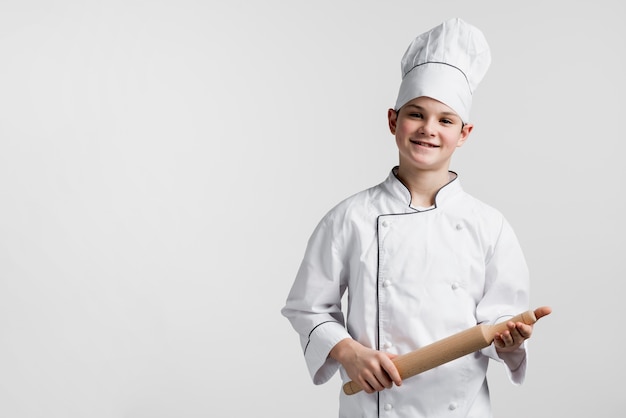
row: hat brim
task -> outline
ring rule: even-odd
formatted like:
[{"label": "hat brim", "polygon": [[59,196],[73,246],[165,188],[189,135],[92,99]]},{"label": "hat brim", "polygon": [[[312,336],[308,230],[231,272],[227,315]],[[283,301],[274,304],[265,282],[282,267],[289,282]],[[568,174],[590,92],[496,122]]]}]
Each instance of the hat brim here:
[{"label": "hat brim", "polygon": [[395,109],[398,110],[407,103],[416,98],[424,96],[432,98],[445,104],[458,114],[464,123],[469,121],[469,116],[472,100],[472,94],[467,79],[461,70],[453,66],[443,63],[433,63],[429,62],[420,65],[414,68],[403,78],[396,103]]}]

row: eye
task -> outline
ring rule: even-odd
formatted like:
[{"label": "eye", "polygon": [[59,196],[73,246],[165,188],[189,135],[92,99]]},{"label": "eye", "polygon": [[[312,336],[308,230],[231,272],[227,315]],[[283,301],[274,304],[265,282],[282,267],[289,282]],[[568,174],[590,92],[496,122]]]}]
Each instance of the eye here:
[{"label": "eye", "polygon": [[415,118],[421,118],[424,116],[420,113],[419,113],[413,112],[415,113],[410,113],[409,116]]},{"label": "eye", "polygon": [[454,122],[452,120],[448,119],[441,119],[440,122],[444,124],[453,124]]}]

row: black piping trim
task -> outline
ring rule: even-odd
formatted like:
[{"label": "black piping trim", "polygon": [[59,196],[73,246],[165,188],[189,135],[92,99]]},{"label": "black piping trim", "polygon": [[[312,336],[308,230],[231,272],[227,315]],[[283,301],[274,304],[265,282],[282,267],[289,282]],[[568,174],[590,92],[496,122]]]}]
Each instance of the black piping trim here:
[{"label": "black piping trim", "polygon": [[[455,177],[441,187],[435,194],[434,198],[435,202],[432,208],[421,211],[416,211],[416,213],[426,212],[437,208],[437,197],[440,191],[458,179],[458,173],[448,169],[448,172],[454,174]],[[408,193],[410,198],[408,206],[412,209],[411,204],[411,193],[409,189],[402,181],[397,175],[396,171],[392,171],[393,174],[402,186],[404,186]],[[401,215],[399,214],[387,214],[378,216],[382,216],[395,215]],[[378,236],[378,229],[377,231],[377,238]],[[410,214],[412,213],[407,213]]]},{"label": "black piping trim", "polygon": [[380,325],[379,302],[379,291],[380,267],[380,243],[379,224],[379,220],[383,215],[379,215],[376,220],[376,234],[377,248],[376,285],[375,301],[376,305],[376,350],[378,351],[380,347]]},{"label": "black piping trim", "polygon": [[[453,182],[458,179],[458,174],[455,172],[450,170],[448,171],[456,176],[439,189],[435,195],[435,203],[432,208],[422,211],[418,211],[410,213],[394,213],[378,215],[376,219],[376,235],[377,245],[376,290],[375,296],[376,310],[376,350],[380,351],[380,307],[379,302],[380,258],[380,246],[379,221],[381,217],[387,216],[410,215],[429,211],[437,208],[437,195],[442,189]],[[376,392],[377,400],[377,416],[380,417],[380,392]],[[410,189],[399,179],[394,169],[392,172],[396,178],[407,190],[409,197],[411,197]],[[409,199],[409,203],[408,205],[410,208],[411,199]]]},{"label": "black piping trim", "polygon": [[[427,64],[440,64],[448,66],[458,70],[464,77],[469,87],[469,81],[465,73],[459,68],[455,66],[445,62],[432,61],[428,61],[423,63],[418,64],[413,67],[403,75],[403,79],[414,69],[420,66]],[[471,87],[470,89],[469,89],[471,94]]]},{"label": "black piping trim", "polygon": [[314,330],[318,327],[326,323],[332,322],[340,324],[336,321],[332,321],[328,320],[330,321],[325,321],[318,324],[313,328],[312,329],[308,335],[308,340],[306,345],[304,349],[304,354],[306,354],[306,352],[311,341],[311,336]]},{"label": "black piping trim", "polygon": [[[376,302],[376,350],[379,351],[380,343],[380,310],[379,301],[380,259],[380,242],[379,225],[379,221],[380,217],[385,215],[379,215],[376,220],[376,236],[377,246],[376,287],[376,291],[375,295],[376,299],[375,304]],[[380,417],[380,392],[376,392],[377,402],[377,417]]]}]

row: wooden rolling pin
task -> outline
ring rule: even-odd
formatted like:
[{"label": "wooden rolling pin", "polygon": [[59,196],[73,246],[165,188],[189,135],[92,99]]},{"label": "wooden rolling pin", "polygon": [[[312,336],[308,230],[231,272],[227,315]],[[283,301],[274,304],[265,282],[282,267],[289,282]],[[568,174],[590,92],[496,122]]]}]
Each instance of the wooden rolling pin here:
[{"label": "wooden rolling pin", "polygon": [[[552,310],[548,307],[541,307],[534,311],[529,310],[507,320],[494,325],[481,324],[445,338],[423,347],[392,359],[400,375],[403,380],[486,347],[492,343],[496,334],[501,333],[508,329],[507,323],[511,322],[515,323],[520,322],[531,325],[543,316],[548,315]],[[349,396],[362,390],[361,386],[353,381],[349,381],[343,387],[344,392]]]}]

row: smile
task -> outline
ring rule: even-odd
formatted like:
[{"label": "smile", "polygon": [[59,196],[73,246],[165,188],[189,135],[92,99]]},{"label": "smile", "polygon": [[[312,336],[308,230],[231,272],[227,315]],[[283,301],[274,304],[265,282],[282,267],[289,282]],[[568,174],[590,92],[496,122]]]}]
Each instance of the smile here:
[{"label": "smile", "polygon": [[422,146],[429,148],[437,148],[440,146],[432,144],[426,142],[418,141],[411,140],[410,142],[417,145]]}]

